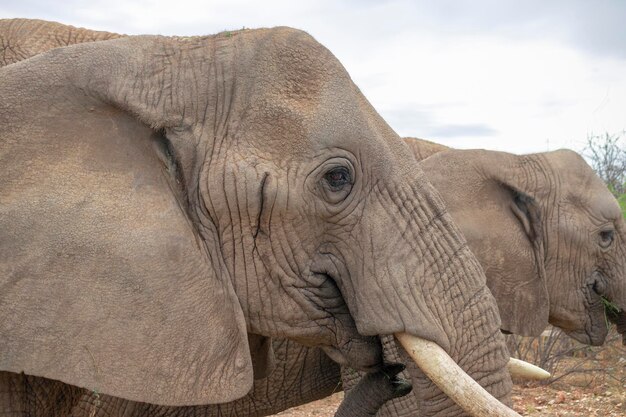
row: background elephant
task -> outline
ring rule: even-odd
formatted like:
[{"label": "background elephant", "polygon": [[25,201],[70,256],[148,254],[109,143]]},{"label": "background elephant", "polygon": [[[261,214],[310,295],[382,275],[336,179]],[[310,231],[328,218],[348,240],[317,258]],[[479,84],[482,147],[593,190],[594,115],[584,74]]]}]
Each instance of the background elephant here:
[{"label": "background elephant", "polygon": [[[507,402],[511,384],[504,367],[508,357],[500,333],[494,300],[486,288],[481,270],[449,218],[436,192],[423,178],[401,141],[370,107],[329,52],[303,33],[284,28],[193,38],[134,37],[65,47],[2,69],[0,125],[2,129],[2,223],[0,239],[3,292],[0,307],[3,316],[1,369],[44,376],[131,400],[174,405],[222,402],[243,396],[251,390],[253,368],[263,376],[271,365],[271,349],[251,350],[248,334],[289,338],[304,344],[321,346],[335,361],[363,369],[380,368],[380,345],[374,335],[407,332],[435,341],[495,395]],[[436,402],[452,413],[460,411],[449,399]],[[398,230],[397,240],[381,239],[382,231]],[[454,329],[471,328],[471,341]],[[399,286],[412,290],[398,294]]]},{"label": "background elephant", "polygon": [[[520,156],[499,152],[476,150],[455,150],[416,138],[404,138],[429,179],[441,193],[452,216],[463,232],[473,253],[477,255],[486,273],[489,287],[497,299],[504,330],[523,336],[538,336],[549,323],[562,329],[570,336],[582,343],[601,346],[607,334],[605,314],[615,322],[622,322],[626,305],[626,227],[617,201],[594,171],[577,153],[565,150]],[[619,318],[606,309],[602,297],[622,310]]]}]

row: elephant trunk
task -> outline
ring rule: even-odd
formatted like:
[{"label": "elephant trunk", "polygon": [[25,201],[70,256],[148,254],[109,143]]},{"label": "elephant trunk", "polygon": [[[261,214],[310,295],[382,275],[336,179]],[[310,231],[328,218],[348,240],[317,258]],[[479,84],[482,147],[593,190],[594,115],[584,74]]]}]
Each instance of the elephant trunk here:
[{"label": "elephant trunk", "polygon": [[[409,176],[418,180],[409,188],[396,191],[383,190],[385,212],[391,215],[397,233],[390,232],[390,224],[380,217],[364,219],[364,227],[384,231],[388,239],[382,241],[384,246],[373,248],[372,260],[380,259],[384,253],[384,269],[377,265],[368,265],[368,259],[363,260],[366,269],[376,276],[367,294],[354,288],[347,288],[344,281],[341,289],[354,316],[359,333],[366,335],[383,335],[394,334],[401,340],[425,340],[429,346],[438,345],[437,352],[444,352],[448,360],[437,360],[436,365],[419,359],[416,367],[407,363],[409,373],[414,384],[417,403],[410,406],[419,408],[420,415],[434,415],[442,412],[448,415],[463,415],[467,412],[473,413],[472,402],[505,408],[511,403],[509,397],[512,385],[507,369],[509,357],[500,328],[500,321],[495,300],[487,288],[483,271],[447,212],[437,193],[425,180],[419,181],[422,172],[413,171]],[[481,386],[486,390],[469,390],[475,393],[464,399],[454,395],[455,388],[445,383],[452,380],[445,373],[431,373],[443,363],[456,363],[452,368],[460,374],[466,374],[463,378],[472,387]],[[387,404],[386,409],[401,410],[404,399],[399,399]],[[414,350],[413,346],[403,343],[405,349],[410,352]],[[398,415],[414,415],[415,411],[406,411]],[[397,361],[385,351],[386,360]],[[475,398],[485,398],[484,403]]]}]

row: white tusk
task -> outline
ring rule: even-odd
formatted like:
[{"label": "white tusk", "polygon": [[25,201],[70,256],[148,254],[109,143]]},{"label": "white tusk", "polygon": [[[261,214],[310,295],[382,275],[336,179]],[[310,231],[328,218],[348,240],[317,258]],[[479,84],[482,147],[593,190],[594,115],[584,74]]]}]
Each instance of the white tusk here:
[{"label": "white tusk", "polygon": [[395,336],[420,369],[447,395],[461,407],[469,415],[477,417],[491,417],[495,416],[512,417],[520,415],[499,401],[489,393],[464,371],[454,361],[442,348],[435,343],[406,333],[396,333]]},{"label": "white tusk", "polygon": [[543,369],[539,367],[524,361],[514,358],[510,358],[508,365],[509,371],[512,377],[533,380],[544,380],[550,378],[551,374]]}]

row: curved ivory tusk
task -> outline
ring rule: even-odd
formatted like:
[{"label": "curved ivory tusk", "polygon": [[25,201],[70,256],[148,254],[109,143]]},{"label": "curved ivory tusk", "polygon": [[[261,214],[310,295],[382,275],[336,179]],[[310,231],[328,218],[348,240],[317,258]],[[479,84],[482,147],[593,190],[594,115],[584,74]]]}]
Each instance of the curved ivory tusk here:
[{"label": "curved ivory tusk", "polygon": [[406,333],[396,333],[395,336],[420,369],[447,395],[471,416],[480,417],[502,416],[507,417],[521,416],[517,413],[503,404],[489,393],[456,364],[452,358],[439,346],[435,343]]},{"label": "curved ivory tusk", "polygon": [[550,378],[551,374],[543,369],[539,367],[524,361],[514,358],[510,358],[508,365],[508,369],[512,377],[533,380],[544,380]]}]

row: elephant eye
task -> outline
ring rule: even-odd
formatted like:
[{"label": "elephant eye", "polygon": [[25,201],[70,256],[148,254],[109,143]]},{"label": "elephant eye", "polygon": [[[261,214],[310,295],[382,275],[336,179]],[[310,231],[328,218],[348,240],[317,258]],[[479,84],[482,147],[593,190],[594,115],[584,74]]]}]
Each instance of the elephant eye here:
[{"label": "elephant eye", "polygon": [[323,175],[320,182],[323,199],[332,204],[337,204],[345,200],[351,192],[354,184],[354,178],[351,169],[344,165],[334,165],[327,170]]},{"label": "elephant eye", "polygon": [[327,172],[324,176],[325,179],[332,191],[339,191],[347,185],[352,185],[352,180],[350,172],[347,168],[343,167],[336,167]]},{"label": "elephant eye", "polygon": [[609,247],[612,243],[614,239],[614,230],[610,229],[608,230],[604,230],[600,231],[599,236],[599,245],[603,248],[605,249]]}]

